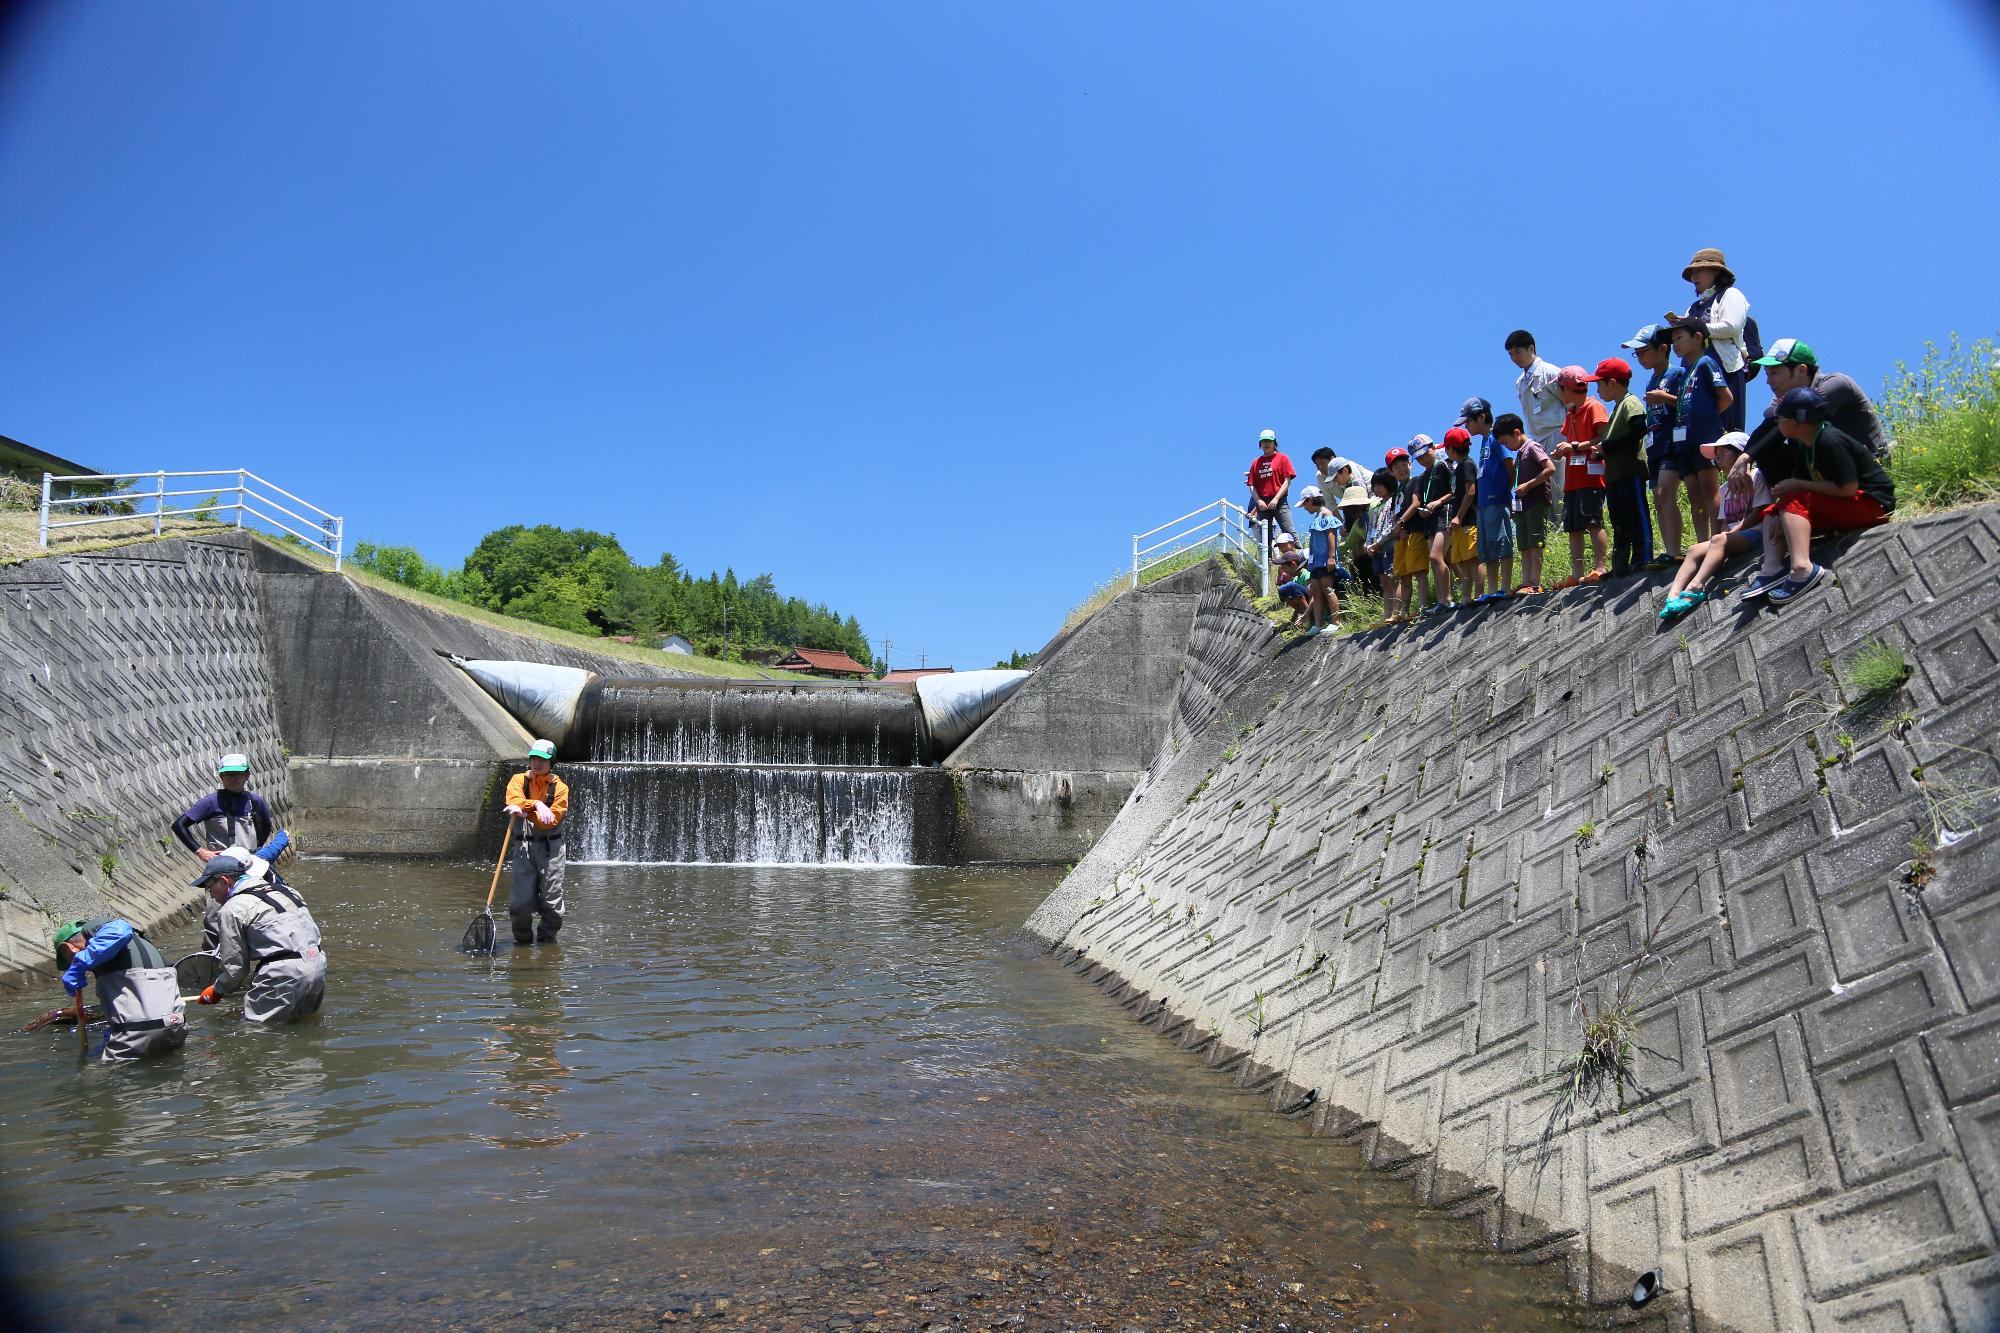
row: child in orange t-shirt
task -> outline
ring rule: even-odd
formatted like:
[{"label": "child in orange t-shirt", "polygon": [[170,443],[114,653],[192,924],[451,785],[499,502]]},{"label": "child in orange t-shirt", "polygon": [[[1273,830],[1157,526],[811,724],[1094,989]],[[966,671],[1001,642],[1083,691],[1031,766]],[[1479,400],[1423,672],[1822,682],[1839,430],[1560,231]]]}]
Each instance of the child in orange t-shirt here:
[{"label": "child in orange t-shirt", "polygon": [[[1572,574],[1557,587],[1573,587],[1581,583],[1597,583],[1604,578],[1608,547],[1604,516],[1606,490],[1605,465],[1601,442],[1609,423],[1606,405],[1590,396],[1588,373],[1579,365],[1564,366],[1557,377],[1557,389],[1566,409],[1562,430],[1563,444],[1553,451],[1557,463],[1563,467],[1563,530],[1569,534]],[[1589,533],[1594,560],[1588,572],[1578,573],[1583,567],[1584,534]]]}]

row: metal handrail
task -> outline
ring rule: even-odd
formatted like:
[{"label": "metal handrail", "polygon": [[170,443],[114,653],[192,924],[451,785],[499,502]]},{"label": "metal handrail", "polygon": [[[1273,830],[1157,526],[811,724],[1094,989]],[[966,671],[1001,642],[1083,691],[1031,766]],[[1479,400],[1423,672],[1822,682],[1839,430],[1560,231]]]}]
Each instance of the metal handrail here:
[{"label": "metal handrail", "polygon": [[[1213,543],[1225,554],[1235,554],[1252,560],[1261,570],[1264,596],[1270,594],[1270,573],[1268,555],[1268,521],[1260,521],[1261,534],[1254,533],[1241,507],[1226,500],[1218,500],[1151,529],[1133,534],[1130,586],[1137,589],[1144,571],[1180,554]],[[1165,532],[1169,535],[1142,547],[1144,539]],[[1165,552],[1147,560],[1155,552]]]},{"label": "metal handrail", "polygon": [[[336,573],[344,563],[344,519],[245,469],[224,469],[95,474],[43,474],[39,529],[40,546],[47,550],[51,531],[152,518],[155,536],[163,535],[167,518],[214,517],[234,509],[236,528],[244,529],[246,517],[296,538],[306,546],[331,557]],[[54,519],[51,514],[66,513],[85,506],[129,505],[132,512]],[[111,484],[109,489],[85,495],[54,496],[56,483]],[[235,485],[208,485],[168,490],[168,478],[233,478]],[[214,496],[216,503],[174,506],[168,500]],[[130,489],[120,484],[151,480],[151,489]],[[319,517],[315,519],[292,509],[275,497],[280,497]],[[222,499],[233,491],[234,501]]]}]

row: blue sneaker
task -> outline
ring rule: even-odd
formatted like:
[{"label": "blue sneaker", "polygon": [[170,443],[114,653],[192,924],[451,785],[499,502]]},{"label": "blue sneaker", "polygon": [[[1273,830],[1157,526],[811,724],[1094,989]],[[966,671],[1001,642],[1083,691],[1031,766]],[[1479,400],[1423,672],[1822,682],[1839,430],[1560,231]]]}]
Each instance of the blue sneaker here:
[{"label": "blue sneaker", "polygon": [[1815,563],[1809,569],[1805,575],[1787,579],[1780,585],[1769,590],[1768,597],[1773,604],[1784,604],[1810,590],[1821,578],[1825,573],[1824,568]]},{"label": "blue sneaker", "polygon": [[1752,579],[1739,593],[1739,597],[1744,601],[1760,599],[1771,593],[1773,589],[1786,580],[1784,574],[1767,576],[1760,573]]},{"label": "blue sneaker", "polygon": [[1320,627],[1315,625],[1307,628],[1303,633],[1302,637],[1313,637],[1318,635],[1322,632]]}]

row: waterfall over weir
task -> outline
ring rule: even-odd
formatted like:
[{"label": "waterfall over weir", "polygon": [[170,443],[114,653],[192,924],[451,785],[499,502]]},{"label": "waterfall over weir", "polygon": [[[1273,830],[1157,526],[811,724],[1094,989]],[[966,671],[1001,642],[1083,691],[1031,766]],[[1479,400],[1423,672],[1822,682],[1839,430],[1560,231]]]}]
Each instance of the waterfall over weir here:
[{"label": "waterfall over weir", "polygon": [[530,731],[556,740],[574,796],[568,854],[579,861],[642,863],[819,863],[927,865],[958,862],[958,800],[952,777],[933,765],[971,734],[1027,680],[1028,671],[996,670],[926,676],[914,686],[826,682],[606,679],[578,667],[451,658]]},{"label": "waterfall over weir", "polygon": [[584,764],[563,766],[578,814],[568,850],[577,860],[646,863],[759,863],[936,864],[950,859],[954,799],[949,776],[938,769],[767,767],[731,765]]},{"label": "waterfall over weir", "polygon": [[577,813],[568,851],[579,861],[706,864],[726,863],[927,864],[951,859],[954,808],[949,776],[921,766],[924,734],[916,697],[893,687],[600,680],[585,690],[567,751],[585,759],[563,765]]}]

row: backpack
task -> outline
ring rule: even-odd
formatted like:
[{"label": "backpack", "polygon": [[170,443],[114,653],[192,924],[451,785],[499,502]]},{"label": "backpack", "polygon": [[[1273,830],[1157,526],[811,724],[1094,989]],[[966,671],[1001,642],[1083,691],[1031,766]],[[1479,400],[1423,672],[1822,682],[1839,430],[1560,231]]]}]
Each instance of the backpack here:
[{"label": "backpack", "polygon": [[1755,317],[1746,314],[1742,338],[1745,356],[1746,368],[1766,354]]}]

